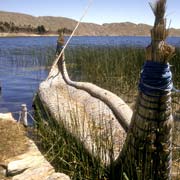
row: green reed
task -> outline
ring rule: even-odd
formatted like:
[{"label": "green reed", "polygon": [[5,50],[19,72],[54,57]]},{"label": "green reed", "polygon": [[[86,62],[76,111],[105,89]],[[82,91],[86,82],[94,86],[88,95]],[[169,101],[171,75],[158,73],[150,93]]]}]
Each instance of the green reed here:
[{"label": "green reed", "polygon": [[[79,47],[75,48],[68,48],[65,52],[67,66],[71,79],[79,81],[91,82],[99,86],[109,90],[122,97],[132,108],[137,95],[138,89],[139,75],[143,64],[145,60],[145,50],[141,48],[106,47]],[[56,170],[64,172],[71,176],[72,179],[107,179],[107,172],[101,164],[94,159],[85,151],[80,143],[75,142],[74,137],[68,134],[65,129],[58,124],[54,122],[45,109],[45,114],[49,117],[48,123],[43,123],[44,118],[42,112],[36,114],[39,120],[38,124],[38,133],[41,138],[41,144],[43,147],[46,156],[55,167]],[[171,69],[173,73],[173,81],[176,88],[180,89],[180,49],[176,49],[176,55],[170,62],[172,65]],[[179,120],[180,108],[180,97],[179,93],[173,93],[173,112]],[[174,132],[174,149],[180,146],[179,134],[178,129],[180,126],[177,120]],[[180,156],[177,150],[173,150],[174,154],[173,159],[178,160]],[[54,55],[52,50],[48,55],[47,53],[48,59],[53,59]],[[42,105],[38,105],[39,109],[42,109]]]},{"label": "green reed", "polygon": [[[144,60],[144,50],[140,49],[124,48],[118,48],[103,47],[99,48],[81,48],[73,49],[71,54],[73,57],[73,63],[71,60],[72,59],[69,55],[67,51],[67,62],[69,62],[69,68],[72,79],[76,80],[83,81],[91,82],[99,86],[109,90],[124,98],[125,101],[131,103],[134,101],[134,98],[137,93],[137,87],[139,76],[140,70]],[[75,66],[71,66],[72,62]]]},{"label": "green reed", "polygon": [[37,70],[40,66],[42,69],[42,67],[46,68],[50,66],[52,64],[52,60],[54,56],[55,52],[55,50],[51,47],[45,47],[47,48],[42,48],[36,49],[32,48],[26,49],[28,48],[20,49],[14,49],[9,52],[10,53],[5,55],[7,56],[10,54],[9,62],[13,68],[14,67],[19,68],[19,67],[26,68],[37,68]]},{"label": "green reed", "polygon": [[[66,51],[66,57],[67,65],[70,75],[73,80],[91,82],[99,86],[109,90],[113,92],[124,99],[128,103],[132,104],[135,100],[136,95],[138,90],[138,85],[141,68],[145,60],[145,49],[141,48],[132,48],[114,47],[84,48],[80,47],[78,48],[70,49]],[[180,57],[180,49],[176,49],[176,56],[169,62],[172,66],[171,69],[173,74],[173,78],[174,86],[178,89],[180,89],[180,65],[179,61]],[[178,104],[177,103],[179,99],[179,95],[177,93],[173,93],[173,97],[175,97],[172,101],[176,103],[172,105]]]},{"label": "green reed", "polygon": [[[39,145],[39,147],[42,151],[44,155],[47,159],[54,167],[57,172],[62,172],[70,176],[72,180],[100,180],[106,180],[108,172],[102,164],[101,161],[89,154],[89,153],[83,146],[82,142],[77,142],[77,138],[74,137],[67,131],[66,126],[61,123],[59,123],[51,117],[47,109],[43,105],[40,100],[38,96],[36,96],[35,100],[35,104],[36,109],[35,113],[36,123],[36,141]],[[75,118],[72,114],[70,122],[77,123]]]}]

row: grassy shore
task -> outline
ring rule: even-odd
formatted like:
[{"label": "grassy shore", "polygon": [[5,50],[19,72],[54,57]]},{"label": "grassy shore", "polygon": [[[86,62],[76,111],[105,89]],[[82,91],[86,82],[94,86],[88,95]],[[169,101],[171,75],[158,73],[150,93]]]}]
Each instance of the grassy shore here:
[{"label": "grassy shore", "polygon": [[5,180],[12,179],[11,177],[5,177],[1,172],[3,165],[4,167],[6,163],[5,162],[7,159],[12,158],[27,151],[28,147],[27,143],[26,134],[24,127],[20,124],[15,121],[16,120],[11,120],[7,119],[5,120],[0,118],[0,158],[0,178],[1,180]]}]

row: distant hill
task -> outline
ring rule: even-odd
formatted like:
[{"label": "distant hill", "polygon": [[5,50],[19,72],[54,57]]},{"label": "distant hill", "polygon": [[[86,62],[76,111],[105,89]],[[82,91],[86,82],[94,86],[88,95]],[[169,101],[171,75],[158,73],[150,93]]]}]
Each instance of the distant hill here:
[{"label": "distant hill", "polygon": [[[38,17],[33,16],[25,14],[9,12],[0,11],[0,23],[2,27],[0,25],[0,31],[9,32],[14,32],[12,31],[19,32],[17,31],[24,32],[38,32],[39,28],[41,29],[42,25],[45,28],[46,32],[53,33],[57,33],[58,30],[63,29],[65,28],[69,33],[72,32],[77,23],[77,21],[75,20],[63,17],[42,16]],[[136,24],[129,22],[126,22],[122,23],[107,23],[102,25],[91,23],[81,23],[75,35],[103,36],[149,36],[150,34],[150,29],[153,28],[149,25],[143,24]],[[170,30],[170,36],[180,36],[180,29],[176,29],[172,28]],[[8,29],[8,25],[13,26]],[[4,25],[6,22],[6,26]]]}]

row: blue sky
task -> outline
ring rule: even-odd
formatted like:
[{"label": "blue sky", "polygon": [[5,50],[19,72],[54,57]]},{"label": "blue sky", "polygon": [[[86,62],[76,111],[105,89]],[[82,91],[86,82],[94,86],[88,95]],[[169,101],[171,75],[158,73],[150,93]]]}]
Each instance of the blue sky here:
[{"label": "blue sky", "polygon": [[[119,22],[128,22],[126,21],[137,23],[144,23],[152,25],[154,20],[153,14],[149,6],[148,2],[152,2],[156,0],[94,0],[87,14],[83,20],[85,22],[91,22],[100,24],[104,23]],[[89,1],[90,0],[0,0],[0,10],[4,11],[17,12],[24,13],[36,16],[60,16],[72,18],[78,20],[82,16],[83,12]],[[166,12],[168,22],[172,21],[171,22],[171,27],[180,28],[180,0],[168,0],[167,7],[167,14]]]}]

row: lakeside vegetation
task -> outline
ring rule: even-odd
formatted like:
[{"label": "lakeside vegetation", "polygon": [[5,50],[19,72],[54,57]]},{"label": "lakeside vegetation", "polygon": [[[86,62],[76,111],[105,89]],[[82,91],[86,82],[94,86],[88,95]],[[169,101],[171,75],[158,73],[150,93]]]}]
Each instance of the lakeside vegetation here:
[{"label": "lakeside vegetation", "polygon": [[[69,68],[70,75],[73,80],[80,81],[91,82],[99,86],[109,90],[116,94],[126,101],[131,106],[135,100],[138,90],[139,77],[142,66],[145,60],[145,49],[141,48],[106,47],[92,48],[85,48],[79,47],[81,48],[75,48],[69,49],[66,53],[66,59],[68,70]],[[180,49],[178,48],[175,55],[170,62],[171,66],[171,70],[173,75],[173,83],[175,88],[180,90],[180,73],[179,75],[180,69],[180,65],[179,61],[180,57]],[[176,103],[180,101],[176,99],[178,95],[177,93],[172,93],[173,98],[173,107],[176,107]]]},{"label": "lakeside vegetation", "polygon": [[[134,103],[137,95],[140,70],[145,60],[145,50],[140,48],[109,47],[79,47],[75,48],[70,48],[66,50],[66,58],[68,70],[70,75],[73,80],[80,81],[91,82],[111,91],[118,95],[123,99],[133,108]],[[82,146],[74,141],[74,138],[67,134],[65,130],[54,122],[52,118],[42,104],[36,104],[37,106],[36,116],[38,120],[37,127],[37,131],[42,149],[43,149],[47,158],[55,167],[57,171],[65,172],[66,174],[70,175],[72,179],[99,179],[112,179],[108,176],[108,172],[102,164],[91,157],[85,152]],[[180,89],[180,65],[179,61],[180,57],[180,49],[176,49],[176,55],[170,62],[172,65],[171,69],[173,73],[174,86],[178,89]],[[180,125],[177,121],[174,130],[173,143],[174,147],[173,152],[173,159],[176,163],[176,165],[180,166],[179,160],[180,156],[179,150],[180,144],[179,131]],[[178,119],[180,112],[180,97],[179,93],[172,93],[173,101],[173,114],[176,114]],[[48,59],[53,59],[54,55],[52,50],[52,54],[48,54]],[[48,117],[48,121],[44,122],[45,117]],[[180,175],[180,169],[176,172]],[[52,64],[49,60],[47,65]],[[42,113],[42,109],[44,109],[44,113]]]},{"label": "lakeside vegetation", "polygon": [[6,22],[0,21],[0,33],[21,33],[34,34],[38,34],[42,35],[47,34],[57,34],[61,32],[63,32],[68,35],[72,33],[72,30],[69,29],[64,27],[65,28],[61,28],[56,31],[50,31],[46,29],[44,25],[39,25],[35,27],[30,24],[28,25],[16,25],[15,23],[11,22]]}]

